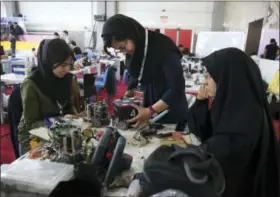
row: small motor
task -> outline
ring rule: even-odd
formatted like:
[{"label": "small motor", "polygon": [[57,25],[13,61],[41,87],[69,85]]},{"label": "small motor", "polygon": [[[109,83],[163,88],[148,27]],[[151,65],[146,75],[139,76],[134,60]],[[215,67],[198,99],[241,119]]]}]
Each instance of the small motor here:
[{"label": "small motor", "polygon": [[113,102],[114,110],[113,124],[119,129],[124,130],[128,129],[130,126],[130,124],[126,121],[138,115],[138,110],[131,106],[131,104],[140,105],[142,104],[142,100],[139,98],[126,98],[124,99],[118,99]]}]

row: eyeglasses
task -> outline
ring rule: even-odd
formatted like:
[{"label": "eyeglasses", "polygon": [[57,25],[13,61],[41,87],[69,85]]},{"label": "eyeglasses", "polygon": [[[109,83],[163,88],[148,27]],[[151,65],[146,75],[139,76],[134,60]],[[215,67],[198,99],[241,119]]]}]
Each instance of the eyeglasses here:
[{"label": "eyeglasses", "polygon": [[124,41],[115,43],[113,43],[113,47],[116,51],[117,50],[121,52],[125,52],[127,48],[127,40]]}]

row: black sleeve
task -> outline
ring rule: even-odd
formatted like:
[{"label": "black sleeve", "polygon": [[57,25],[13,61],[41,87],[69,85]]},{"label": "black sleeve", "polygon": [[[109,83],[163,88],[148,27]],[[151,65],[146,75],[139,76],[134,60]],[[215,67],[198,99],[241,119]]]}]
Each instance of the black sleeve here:
[{"label": "black sleeve", "polygon": [[196,100],[196,101],[193,106],[189,109],[189,114],[188,125],[190,132],[199,137],[202,142],[203,142],[212,136],[212,127],[210,115],[210,112],[208,108],[208,100]]},{"label": "black sleeve", "polygon": [[138,80],[134,77],[130,75],[128,81],[128,88],[126,89],[131,90],[136,89],[138,85]]},{"label": "black sleeve", "polygon": [[163,70],[166,83],[168,88],[164,93],[161,99],[168,105],[172,105],[177,104],[181,97],[182,93],[184,94],[185,90],[185,82],[183,74],[183,71],[181,63],[180,56],[176,53],[172,53],[166,60],[163,65]]},{"label": "black sleeve", "polygon": [[266,45],[265,49],[268,50],[269,46],[270,45]]}]

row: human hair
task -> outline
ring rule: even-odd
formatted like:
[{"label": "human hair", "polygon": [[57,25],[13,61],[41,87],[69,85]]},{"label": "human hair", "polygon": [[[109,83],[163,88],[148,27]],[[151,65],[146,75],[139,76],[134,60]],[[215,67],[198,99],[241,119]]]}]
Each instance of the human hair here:
[{"label": "human hair", "polygon": [[32,48],[33,53],[35,51],[37,50],[34,48]]},{"label": "human hair", "polygon": [[54,35],[58,37],[59,37],[59,34],[56,32],[54,32]]},{"label": "human hair", "polygon": [[257,55],[257,53],[256,52],[252,52],[251,55]]},{"label": "human hair", "polygon": [[276,41],[273,37],[270,41],[271,44],[275,44],[276,42]]},{"label": "human hair", "polygon": [[71,40],[70,44],[74,46],[76,46],[76,42],[73,40]]},{"label": "human hair", "polygon": [[72,57],[72,51],[71,49],[65,41],[61,39],[53,39],[49,44],[47,51],[47,55],[48,61],[51,65],[56,64],[61,64],[66,61],[69,57]]},{"label": "human hair", "polygon": [[18,25],[18,23],[16,22],[13,23],[16,25]]},{"label": "human hair", "polygon": [[155,32],[160,33],[160,29],[155,29]]},{"label": "human hair", "polygon": [[68,35],[68,31],[66,30],[64,30],[63,33],[66,33],[64,34]]},{"label": "human hair", "polygon": [[111,48],[112,46],[113,41],[124,41],[128,39],[132,39],[127,37],[128,36],[120,35],[113,36],[111,35],[106,35],[101,38],[103,38],[104,46],[104,52],[110,56],[112,56],[112,55],[108,50],[108,48]]}]

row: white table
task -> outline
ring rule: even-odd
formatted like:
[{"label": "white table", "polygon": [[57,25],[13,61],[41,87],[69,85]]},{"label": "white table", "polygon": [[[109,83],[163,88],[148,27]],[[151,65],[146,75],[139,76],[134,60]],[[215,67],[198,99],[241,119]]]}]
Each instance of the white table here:
[{"label": "white table", "polygon": [[99,64],[92,64],[94,65],[84,67],[78,70],[74,70],[70,71],[71,73],[76,75],[77,74],[90,73],[90,69],[95,68],[99,66]]},{"label": "white table", "polygon": [[[129,130],[124,131],[120,130],[119,131],[122,136],[126,138],[127,142],[125,149],[125,153],[129,154],[133,156],[133,161],[130,170],[126,171],[122,173],[122,176],[133,176],[135,173],[142,172],[143,167],[145,159],[157,148],[160,146],[160,140],[157,138],[151,138],[146,146],[142,147],[136,147],[132,145],[131,145],[130,141],[133,137],[135,131]],[[107,197],[108,196],[116,196],[114,197],[121,196],[125,196],[127,189],[123,188],[125,189],[120,189],[112,190],[108,191]],[[190,135],[184,137],[186,141],[190,144],[199,145],[200,143],[194,135],[190,134]],[[41,133],[48,131],[44,128],[37,128],[39,129],[34,129],[30,131],[32,134],[36,133],[40,133],[40,135],[47,136],[47,135]],[[75,120],[72,122],[76,125],[80,125],[82,129],[88,126],[88,123],[85,123],[80,120]],[[166,127],[161,131],[159,132],[169,132],[174,131],[175,125],[166,125]],[[23,156],[12,163],[20,162],[19,161],[23,159],[24,159],[28,156],[28,152],[27,154]]]},{"label": "white table", "polygon": [[3,82],[7,84],[18,84],[23,82],[26,77],[25,75],[21,75],[12,73],[8,73],[8,74],[1,75],[1,82]]}]

